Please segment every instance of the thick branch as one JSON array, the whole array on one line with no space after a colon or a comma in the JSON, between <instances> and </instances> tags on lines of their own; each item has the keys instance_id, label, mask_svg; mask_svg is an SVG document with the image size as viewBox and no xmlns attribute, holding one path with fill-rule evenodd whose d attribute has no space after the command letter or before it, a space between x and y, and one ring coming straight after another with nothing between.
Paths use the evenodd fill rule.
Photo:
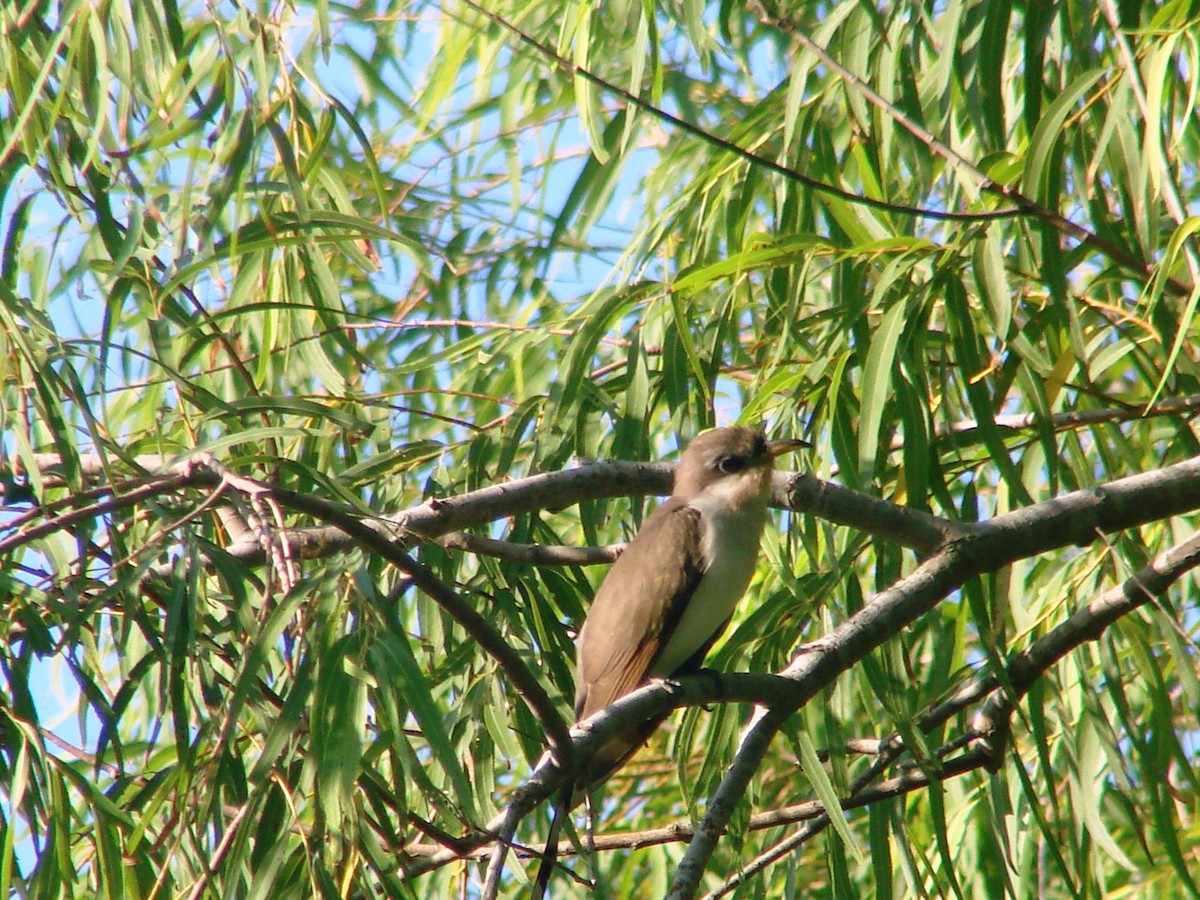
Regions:
<instances>
[{"instance_id":1,"label":"thick branch","mask_svg":"<svg viewBox=\"0 0 1200 900\"><path fill-rule=\"evenodd\" d=\"M748 732L730 770L713 798L679 867L669 897L679 900L695 896L710 856L776 732L789 715L855 663L973 577L1030 556L1072 544L1087 544L1099 533L1133 527L1200 507L1200 458L1194 458L1159 471L1134 476L1027 507L980 524L973 535L952 542L817 643L806 648L783 673L797 682L791 703L770 709Z\"/></svg>"},{"instance_id":2,"label":"thick branch","mask_svg":"<svg viewBox=\"0 0 1200 900\"><path fill-rule=\"evenodd\" d=\"M411 855L418 857L404 872L410 878L465 856L474 856L480 848L498 838L510 840L517 824L538 805L556 792L597 748L617 733L671 709L722 702L748 702L767 707L769 711L752 733L755 744L745 743L731 775L753 776L776 731L788 715L869 650L853 649L877 628L875 604L888 605L884 595L822 641L802 649L788 676L712 672L649 684L631 693L572 730L575 765L561 770L545 759L529 779L511 795L506 811L478 832L456 841L454 847L437 849L414 843ZM1135 606L1119 607L1106 595L1039 640L1009 665L1009 682L1027 686L1070 649L1087 639L1095 639L1107 625ZM943 590L934 601L947 593L955 572L968 571L977 541L1006 542L1008 525L1001 516L992 533L974 537L964 546L938 555L885 594L901 595L908 591L918 598ZM1125 583L1118 593L1131 594L1134 585L1153 586L1159 593L1200 560L1200 536L1171 551ZM844 806L864 806L892 793L911 791L928 784L928 777L916 772L870 787L879 766L852 791ZM943 765L942 778L993 765L996 749L987 746ZM933 730L966 704L942 705L917 722L922 731ZM704 835L688 826L669 826L642 843L692 838L693 843ZM763 816L777 816L761 826L784 824L779 815L794 821L815 816L807 803ZM1058 506L1039 504L1051 518L1073 515L1083 492L1066 496ZM895 759L905 748L898 735L880 744L881 760ZM812 654L821 654L837 667L831 671L828 664L800 671ZM987 690L970 695L974 701L997 689L995 680L986 675L976 683ZM714 842L723 833L724 825L711 836ZM613 837L614 846L625 846L620 836ZM1037 660L1035 672L1029 660ZM1143 591L1139 603L1148 599ZM597 849L607 846L598 840Z\"/></svg>"},{"instance_id":3,"label":"thick branch","mask_svg":"<svg viewBox=\"0 0 1200 900\"><path fill-rule=\"evenodd\" d=\"M573 751L569 765L559 766L550 757L543 757L525 783L511 793L506 810L479 830L456 841L454 847L416 860L404 870L405 877L410 878L458 859L508 833L509 838L518 823L540 803L556 793L566 782L574 777L590 757L611 738L646 721L678 708L724 702L774 704L785 703L795 687L789 680L775 675L756 673L722 673L707 671L700 674L666 680L656 680L640 687L571 729Z\"/></svg>"},{"instance_id":4,"label":"thick branch","mask_svg":"<svg viewBox=\"0 0 1200 900\"><path fill-rule=\"evenodd\" d=\"M1007 664L1004 682L1013 686L1014 695L1002 694L995 675L983 675L918 719L917 726L926 733L942 726L949 718L990 695L984 716L976 717L974 734L986 734L996 729L995 717L1008 714L1037 678L1083 642L1096 639L1115 621L1167 590L1171 584L1200 564L1200 533L1158 556L1153 562L1037 640ZM576 741L577 759L585 759L590 748L633 723L669 708L721 702L749 702L767 706L792 702L794 681L780 676L707 672L699 675L646 686L590 719L591 736ZM783 840L749 864L712 896L719 897L812 837L827 821L823 804L815 799L750 816L749 829L765 829L807 820L818 820L806 831ZM843 809L860 808L885 798L927 787L931 780L927 772L917 769L872 785L883 765L873 765L842 801ZM594 836L591 846L598 851L640 848L657 844L689 840L697 834L690 822L678 822L662 828ZM454 842L454 851L428 843L407 845L405 854L439 863L459 858L486 858L482 845L492 837L483 833ZM943 763L937 774L939 781L995 764L997 746L982 747ZM899 734L861 748L879 756L880 764L892 761L906 749ZM549 796L560 784L565 773L559 771L539 790L532 791L524 799ZM539 855L545 848L535 844L523 850L526 855ZM428 868L419 862L408 873L415 876ZM533 805L520 804L524 813L532 809Z\"/></svg>"},{"instance_id":5,"label":"thick branch","mask_svg":"<svg viewBox=\"0 0 1200 900\"><path fill-rule=\"evenodd\" d=\"M986 697L982 711L974 717L971 732L985 739L982 746L945 765L938 772L938 780L979 768L995 768L1013 709L1037 680L1069 652L1089 640L1097 640L1115 621L1157 596L1161 596L1178 579L1200 565L1200 533L1195 535L1158 556L1152 563L1071 616L1009 661L1002 680L991 674L983 675L917 720L918 727L926 733L940 727L947 719ZM712 898L723 896L769 865L796 849L825 827L829 821L823 809L803 831L782 840L743 867L718 890L706 896ZM888 781L867 789L865 780L856 779L856 786L842 803L843 809L867 804L879 796L878 791L886 790ZM880 743L880 762L892 760L904 750L904 740L897 734ZM909 790L924 785L918 772L906 781ZM872 779L881 769L876 763L868 774ZM1011 692L1001 689L1001 683L1011 686Z\"/></svg>"},{"instance_id":6,"label":"thick branch","mask_svg":"<svg viewBox=\"0 0 1200 900\"><path fill-rule=\"evenodd\" d=\"M731 700L753 701L768 706L770 711L753 728L693 838L674 889L676 896L693 896L694 885L744 788L783 720L860 659L972 577L1024 558L1068 545L1089 543L1100 533L1131 527L1200 508L1200 457L1153 472L1135 476L1040 503L967 528L881 502L804 476L780 474L776 494L796 510L809 509L838 521L875 516L875 530L902 535L924 549L939 537L946 544L914 571L795 659L783 678L768 676L685 679L667 689L651 686L629 694L568 738L561 718L523 662L473 609L403 552L406 523L360 519L355 511L294 491L259 484L280 504L334 524L358 544L389 559L439 602L496 659L541 718L563 756L563 770L547 762L513 795L506 819L514 823L562 784L590 751L621 730L675 706ZM645 464L604 463L498 486L450 501L432 501L401 516L445 534L474 514L498 515L507 503L530 508L564 499L564 483L601 497L617 483L666 486L670 467ZM225 480L202 463L171 467L160 479L134 479L138 492L113 499L123 505L186 487L215 486ZM1108 622L1094 609L1089 620L1074 621L1081 634L1097 634ZM493 839L502 819L465 841L463 848ZM413 863L411 876L441 863L433 858ZM1115 618L1128 609L1108 603L1103 614ZM1144 585L1164 576L1154 571L1138 574ZM78 510L56 517L57 528ZM9 541L29 540L29 532L17 533ZM441 860L458 858L461 846Z\"/></svg>"},{"instance_id":7,"label":"thick branch","mask_svg":"<svg viewBox=\"0 0 1200 900\"><path fill-rule=\"evenodd\" d=\"M575 468L516 479L448 498L432 498L407 510L362 522L391 540L402 539L408 546L418 541L442 539L456 532L513 516L544 510L559 510L585 501L651 494L665 495L670 492L674 466L668 463L611 461L586 463ZM936 516L893 504L806 474L776 472L773 481L772 506L815 515L925 554L965 530L964 526ZM351 548L354 542L341 528L290 529L286 534L297 558L323 557ZM265 561L260 547L252 540L226 548L226 552L250 564ZM79 459L80 470L88 479L105 477L104 460L97 454L88 454ZM53 473L60 460L56 454L41 454L36 458L48 484L56 484ZM136 458L138 463L149 470L169 469L169 463L156 456ZM562 564L555 556L572 552L566 549L545 554L547 564Z\"/></svg>"}]
</instances>

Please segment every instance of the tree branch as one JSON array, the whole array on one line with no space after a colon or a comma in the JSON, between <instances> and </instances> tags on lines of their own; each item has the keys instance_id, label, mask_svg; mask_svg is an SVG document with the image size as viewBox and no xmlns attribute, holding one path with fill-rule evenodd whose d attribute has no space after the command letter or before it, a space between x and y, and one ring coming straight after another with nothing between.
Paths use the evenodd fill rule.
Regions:
<instances>
[{"instance_id":1,"label":"tree branch","mask_svg":"<svg viewBox=\"0 0 1200 900\"><path fill-rule=\"evenodd\" d=\"M390 539L412 546L421 539L430 540L520 514L545 510L556 511L585 501L651 494L670 494L674 464L621 461L587 462L576 468L524 477L448 498L432 498L406 510L372 519L362 518L364 524ZM948 539L969 532L970 526L885 501L806 474L774 472L772 506L822 517L922 553L930 552ZM355 542L339 528L288 529L285 533L294 554L300 558L324 557L350 548ZM246 540L224 550L249 565L265 561L257 540ZM46 486L63 484L54 472L61 459L55 454L38 454L36 458ZM106 475L106 463L98 453L79 457L80 472L96 480ZM175 463L155 455L134 460L149 471L168 471ZM547 564L563 564L557 557L579 551L564 550L545 553ZM591 557L591 550L582 565L600 561ZM488 543L469 539L478 547L489 547ZM538 556L542 551L513 551ZM496 555L510 552L490 547Z\"/></svg>"},{"instance_id":2,"label":"tree branch","mask_svg":"<svg viewBox=\"0 0 1200 900\"><path fill-rule=\"evenodd\" d=\"M1091 542L1099 534L1139 525L1200 508L1200 457L1052 499L967 527L875 500L804 475L779 474L775 495L796 510L809 510L837 521L869 514L876 516L875 529L927 547L939 539L943 545L921 565L819 641L802 649L781 675L705 675L645 686L570 731L524 662L480 615L403 551L407 532L398 521L361 519L355 511L306 494L253 482L279 504L333 524L359 545L391 561L440 604L497 661L547 729L561 764L545 761L512 796L504 815L441 854L416 861L405 869L410 878L512 832L524 816L574 774L590 752L622 730L675 707L716 702L752 702L769 710L752 728L694 835L677 875L672 896L694 896L698 878L742 793L784 719L839 675L970 578L1030 556L1066 546ZM614 483L664 484L670 467L643 464L601 463L564 473L537 476L446 501L431 501L402 515L443 533L472 516L498 514L506 500L522 506L564 500L563 482L587 494L612 490ZM1028 684L1078 642L1097 636L1106 626L1164 588L1200 558L1195 538L1172 551L1038 641L1012 663L1011 684ZM104 503L126 505L185 487L214 486L225 481L203 456L169 468L160 476L131 480L135 488ZM987 681L955 698L956 706L934 709L925 725L997 687ZM998 733L997 720L1011 708L999 706L980 723ZM56 528L76 519L79 509L54 518ZM32 539L28 530L9 537L4 547ZM42 534L50 522L32 530Z\"/></svg>"},{"instance_id":3,"label":"tree branch","mask_svg":"<svg viewBox=\"0 0 1200 900\"><path fill-rule=\"evenodd\" d=\"M982 675L917 720L921 731L930 732L972 704L986 698L983 708L973 719L971 733L983 741L982 746L941 767L938 780L982 767L995 768L1013 710L1037 680L1069 652L1090 640L1096 640L1118 619L1166 592L1170 585L1200 564L1200 534L1193 534L1189 539L1157 556L1155 560L1122 583L1076 612L1007 663L1003 680L991 674ZM791 851L792 852L829 824L823 808L801 833L785 838L747 864L706 898L721 897ZM856 779L855 787L841 805L845 809L861 806L890 794L888 781L868 790L863 779ZM880 762L893 759L905 749L903 739L897 733L880 744ZM905 777L905 792L930 783L923 771ZM877 762L867 774L873 778L881 768ZM1001 685L1011 685L1012 691L1007 693Z\"/></svg>"},{"instance_id":4,"label":"tree branch","mask_svg":"<svg viewBox=\"0 0 1200 900\"><path fill-rule=\"evenodd\" d=\"M438 540L442 546L497 558L508 561L545 566L581 566L613 563L624 549L625 543L604 546L577 548L573 547L515 543L457 531L445 534Z\"/></svg>"},{"instance_id":5,"label":"tree branch","mask_svg":"<svg viewBox=\"0 0 1200 900\"><path fill-rule=\"evenodd\" d=\"M509 32L569 75L586 80L652 116L756 166L768 170L816 191L871 208L907 216L937 220L980 222L1018 217L1027 214L1021 207L983 212L959 212L898 204L855 193L814 178L746 148L677 116L566 58L504 18L471 0L460 0L463 4Z\"/></svg>"},{"instance_id":6,"label":"tree branch","mask_svg":"<svg viewBox=\"0 0 1200 900\"><path fill-rule=\"evenodd\" d=\"M136 479L137 489L118 495L121 485L112 487L115 496L111 500L57 517L34 528L15 534L0 542L0 554L49 532L64 528L85 514L93 516L187 487L214 486L225 483L237 490L264 494L286 507L331 523L357 545L386 559L407 575L412 582L434 600L497 662L544 727L556 753L570 753L571 745L564 719L528 666L492 625L455 592L440 582L427 567L407 556L399 539L403 533L400 526L388 523L389 533L385 533L377 522L362 519L358 514L340 505L303 493L230 474L209 454L198 454L190 459L171 465L163 475Z\"/></svg>"},{"instance_id":7,"label":"tree branch","mask_svg":"<svg viewBox=\"0 0 1200 900\"><path fill-rule=\"evenodd\" d=\"M761 720L754 726L692 839L689 855L704 862L727 825L729 816L783 721L848 668L971 577L1007 565L1017 559L1080 542L1080 536L1126 528L1200 507L1200 457L1152 473L1134 476L1098 488L1079 491L982 523L971 535L952 542L820 641L803 648L782 675L708 673L645 685L573 728L573 767L560 769L546 759L511 797L504 813L452 849L424 856L405 869L405 876L411 878L470 853L494 839L511 842L518 823L541 802L556 792L597 748L617 733L670 709L719 702L750 702L769 708ZM680 880L691 872L681 865L673 891L678 896L693 896L695 889L684 883L679 894ZM940 724L940 716L950 714L948 706L920 723L927 729ZM905 748L897 736L884 745L893 758ZM1136 497L1155 497L1163 506L1133 502ZM982 751L970 767L986 764ZM1028 520L1037 517L1043 522L1035 529Z\"/></svg>"},{"instance_id":8,"label":"tree branch","mask_svg":"<svg viewBox=\"0 0 1200 900\"><path fill-rule=\"evenodd\" d=\"M1056 430L1107 423L1115 424L1135 420L1162 416L1200 413L1200 395L1191 395L1184 397L1168 398L1152 405L1139 404L1125 407L1074 410L1052 414L1048 417L1050 427ZM1037 428L1047 418L1037 412L994 416L992 422L998 429L1010 431L1023 431ZM971 440L979 429L979 423L975 420L964 420L936 428L935 435L940 438L952 437L958 440ZM903 444L893 444L893 449L899 449Z\"/></svg>"},{"instance_id":9,"label":"tree branch","mask_svg":"<svg viewBox=\"0 0 1200 900\"><path fill-rule=\"evenodd\" d=\"M678 900L694 897L715 846L776 732L788 716L842 673L971 578L1024 558L1068 545L1089 543L1097 534L1135 526L1195 509L1200 503L1200 460L1199 456L1155 472L1130 477L1026 507L979 524L972 535L951 542L825 637L804 649L782 673L795 681L796 690L788 704L770 708L748 731L730 769L712 798L679 867L668 897Z\"/></svg>"}]
</instances>

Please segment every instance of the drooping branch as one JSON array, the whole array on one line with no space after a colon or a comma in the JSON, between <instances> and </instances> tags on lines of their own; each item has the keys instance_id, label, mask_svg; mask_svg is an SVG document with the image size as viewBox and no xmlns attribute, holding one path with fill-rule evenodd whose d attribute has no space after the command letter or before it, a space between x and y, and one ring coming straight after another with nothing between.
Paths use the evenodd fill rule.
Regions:
<instances>
[{"instance_id":1,"label":"drooping branch","mask_svg":"<svg viewBox=\"0 0 1200 900\"><path fill-rule=\"evenodd\" d=\"M585 80L663 122L747 162L801 184L812 190L870 208L912 217L946 221L979 222L1018 217L1024 214L1022 207L980 212L962 212L904 205L852 192L833 184L822 181L781 163L773 157L758 153L676 115L663 108L561 55L550 45L542 42L513 22L471 0L459 0L466 6L508 31L571 77Z\"/></svg>"},{"instance_id":2,"label":"drooping branch","mask_svg":"<svg viewBox=\"0 0 1200 900\"><path fill-rule=\"evenodd\" d=\"M454 591L440 581L428 567L408 556L399 540L400 532L391 537L368 525L357 515L336 504L299 492L277 488L271 493L279 503L293 510L304 512L331 523L354 539L357 545L386 559L407 576L416 587L432 599L472 637L500 666L546 730L552 747L561 758L568 758L572 750L566 723L536 677L516 651L484 617Z\"/></svg>"},{"instance_id":3,"label":"drooping branch","mask_svg":"<svg viewBox=\"0 0 1200 900\"><path fill-rule=\"evenodd\" d=\"M190 487L226 487L254 497L264 497L282 506L331 524L357 545L386 559L403 572L416 587L436 601L500 666L535 713L557 751L569 754L571 749L565 721L533 673L519 655L483 616L433 575L432 571L406 554L403 541L404 530L389 523L390 534L345 506L310 495L230 473L208 454L203 453L167 467L161 475L138 477L135 490L124 491L122 485L112 486L113 497L80 510L73 510L0 540L0 554L55 530L67 527L85 513L92 517ZM287 533L270 538L286 545L290 538ZM252 539L261 545L259 536Z\"/></svg>"},{"instance_id":4,"label":"drooping branch","mask_svg":"<svg viewBox=\"0 0 1200 900\"><path fill-rule=\"evenodd\" d=\"M768 710L740 751L735 764L709 810L721 799L731 806L740 800L745 782L735 789L726 788L731 779L749 779L785 718L902 627L976 575L1006 566L1015 560L1081 542L1101 532L1118 530L1200 507L1200 459L1193 459L1154 473L1135 476L1097 488L1077 492L994 519L954 540L824 639L805 647L781 676L745 675L706 675L649 685L633 692L573 730L576 761L585 760L596 745L633 724L676 707L721 702L755 702ZM405 870L409 878L464 856L493 841L512 842L517 824L573 774L546 761L510 798L504 814L442 852L424 853ZM693 845L717 841L729 820L715 820L710 812L691 836ZM994 763L995 755L982 749L953 762L946 771L965 771ZM937 709L918 723L926 730L936 727L962 706ZM880 747L880 760L892 760L906 748L895 735ZM1094 622L1090 629L1078 620L1071 628L1075 634L1098 633ZM855 792L867 791L882 769L881 764ZM1177 567L1158 584L1161 590L1184 571ZM921 785L915 776L906 776L907 790ZM987 689L972 697L975 701L997 686L983 682ZM1056 632L1056 642L1063 643L1066 632Z\"/></svg>"}]
</instances>

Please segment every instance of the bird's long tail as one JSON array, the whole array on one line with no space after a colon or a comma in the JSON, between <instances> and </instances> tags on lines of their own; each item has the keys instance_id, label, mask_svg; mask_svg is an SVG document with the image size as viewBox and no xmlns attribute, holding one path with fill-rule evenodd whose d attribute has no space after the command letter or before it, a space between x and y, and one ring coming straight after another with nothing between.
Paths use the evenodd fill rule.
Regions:
<instances>
[{"instance_id":1,"label":"bird's long tail","mask_svg":"<svg viewBox=\"0 0 1200 900\"><path fill-rule=\"evenodd\" d=\"M535 900L544 900L554 868L557 864L557 848L563 823L571 809L575 785L575 781L569 781L563 787L557 797L550 825L536 878L533 896Z\"/></svg>"},{"instance_id":2,"label":"bird's long tail","mask_svg":"<svg viewBox=\"0 0 1200 900\"><path fill-rule=\"evenodd\" d=\"M574 779L565 784L557 796L550 826L535 881L534 900L543 900L557 862L558 845L564 820L581 801L619 768L645 743L667 716L658 716L616 736L601 748Z\"/></svg>"}]
</instances>

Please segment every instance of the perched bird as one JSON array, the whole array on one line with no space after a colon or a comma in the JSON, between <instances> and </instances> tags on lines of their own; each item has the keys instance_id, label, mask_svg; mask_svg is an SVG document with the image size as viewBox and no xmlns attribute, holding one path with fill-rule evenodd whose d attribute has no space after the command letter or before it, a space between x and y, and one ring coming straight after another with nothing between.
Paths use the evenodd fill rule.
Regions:
<instances>
[{"instance_id":1,"label":"perched bird","mask_svg":"<svg viewBox=\"0 0 1200 900\"><path fill-rule=\"evenodd\" d=\"M614 564L599 588L577 640L576 720L582 720L620 698L651 678L696 670L728 622L755 569L766 516L773 462L780 454L810 445L800 440L769 441L751 427L716 428L698 435L687 447L676 470L672 496L654 510ZM573 805L585 790L612 774L649 736L662 720L658 718L612 739L588 762L567 791L560 807ZM553 859L559 814L547 840L546 860ZM543 889L548 866L538 877Z\"/></svg>"}]
</instances>

